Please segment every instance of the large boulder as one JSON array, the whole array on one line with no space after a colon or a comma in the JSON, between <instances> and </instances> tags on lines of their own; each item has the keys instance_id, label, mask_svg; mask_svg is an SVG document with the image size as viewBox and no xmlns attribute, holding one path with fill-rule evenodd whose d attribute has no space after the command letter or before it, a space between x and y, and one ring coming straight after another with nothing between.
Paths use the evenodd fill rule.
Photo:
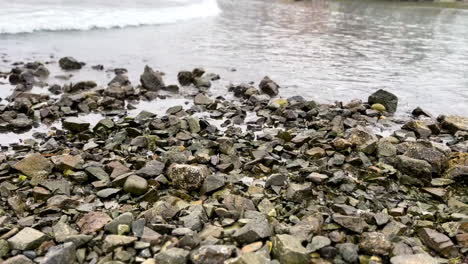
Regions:
<instances>
[{"instance_id":1,"label":"large boulder","mask_svg":"<svg viewBox=\"0 0 468 264\"><path fill-rule=\"evenodd\" d=\"M82 68L82 63L81 63L74 58L72 57L64 57L59 60L59 66L64 70L77 70Z\"/></svg>"},{"instance_id":2,"label":"large boulder","mask_svg":"<svg viewBox=\"0 0 468 264\"><path fill-rule=\"evenodd\" d=\"M140 80L143 87L148 90L153 91L157 91L164 87L164 82L161 73L153 70L150 66L145 66L144 73L140 76Z\"/></svg>"},{"instance_id":3,"label":"large boulder","mask_svg":"<svg viewBox=\"0 0 468 264\"><path fill-rule=\"evenodd\" d=\"M442 116L438 118L441 123L442 127L448 130L452 133L454 133L460 130L461 131L468 131L468 118L466 117L451 115L453 116Z\"/></svg>"},{"instance_id":4,"label":"large boulder","mask_svg":"<svg viewBox=\"0 0 468 264\"><path fill-rule=\"evenodd\" d=\"M179 188L186 190L194 190L199 189L202 185L205 179L211 172L206 166L202 165L173 164L168 168L168 173L169 177L172 181L173 185Z\"/></svg>"},{"instance_id":5,"label":"large boulder","mask_svg":"<svg viewBox=\"0 0 468 264\"><path fill-rule=\"evenodd\" d=\"M389 92L382 89L381 89L370 95L368 99L368 103L371 105L375 104L379 104L383 105L388 112L392 113L396 112L398 104L398 97L395 95Z\"/></svg>"}]
</instances>

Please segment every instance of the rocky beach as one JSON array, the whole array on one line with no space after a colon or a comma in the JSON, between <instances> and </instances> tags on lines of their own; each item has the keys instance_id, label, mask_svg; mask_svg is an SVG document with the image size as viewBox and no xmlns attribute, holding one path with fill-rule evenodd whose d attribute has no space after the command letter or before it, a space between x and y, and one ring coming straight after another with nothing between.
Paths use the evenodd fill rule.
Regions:
<instances>
[{"instance_id":1,"label":"rocky beach","mask_svg":"<svg viewBox=\"0 0 468 264\"><path fill-rule=\"evenodd\" d=\"M2 132L25 132L39 126L47 126L46 130L22 138L20 142L2 146L0 157L0 262L5 264L60 263L118 264L123 263L164 264L207 264L390 263L395 264L468 263L468 117L452 115L433 116L428 109L415 108L407 118L394 115L402 98L384 89L375 89L366 100L326 103L305 99L299 93L280 98L281 84L268 77L248 83L235 83L224 87L225 96L213 95L211 87L224 77L198 68L181 71L174 78L178 83L167 83L167 76L160 70L147 65L142 71L138 82L131 82L128 70L88 64L72 57L63 57L56 61L15 63L11 70L0 73L0 80L14 86L12 94L0 104L0 128ZM58 65L65 76L76 74L84 69L113 73L105 86L92 80L52 84L49 65ZM159 114L137 108L140 103L155 101L165 111ZM177 105L168 104L172 97L182 98ZM100 116L95 122L89 120L89 115Z\"/></svg>"}]
</instances>

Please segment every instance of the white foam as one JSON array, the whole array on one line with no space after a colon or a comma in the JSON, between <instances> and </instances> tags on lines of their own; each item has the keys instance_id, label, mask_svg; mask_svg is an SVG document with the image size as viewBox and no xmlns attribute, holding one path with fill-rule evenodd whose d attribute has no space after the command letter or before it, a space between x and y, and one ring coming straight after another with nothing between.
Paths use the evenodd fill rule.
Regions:
<instances>
[{"instance_id":1,"label":"white foam","mask_svg":"<svg viewBox=\"0 0 468 264\"><path fill-rule=\"evenodd\" d=\"M77 5L81 0L77 0L74 4L66 4L59 2L52 3L45 1L41 4L22 1L0 0L0 34L7 34L28 33L40 31L87 30L94 29L99 29L120 28L132 26L153 25L175 23L184 20L214 16L220 13L216 0L172 0L173 5L162 5L157 2L152 2L139 5L134 4L118 5L113 5L111 0L108 4L103 4L102 1L97 4L90 4L86 2L82 5Z\"/></svg>"}]
</instances>

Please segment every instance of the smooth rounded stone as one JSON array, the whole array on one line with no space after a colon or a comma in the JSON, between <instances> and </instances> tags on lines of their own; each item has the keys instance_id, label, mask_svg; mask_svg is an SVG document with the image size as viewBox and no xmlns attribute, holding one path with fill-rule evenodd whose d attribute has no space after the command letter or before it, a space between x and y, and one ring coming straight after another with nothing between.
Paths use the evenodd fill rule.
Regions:
<instances>
[{"instance_id":1,"label":"smooth rounded stone","mask_svg":"<svg viewBox=\"0 0 468 264\"><path fill-rule=\"evenodd\" d=\"M204 94L202 93L200 93L195 96L194 101L195 105L208 105L213 103L215 101L213 100Z\"/></svg>"},{"instance_id":2,"label":"smooth rounded stone","mask_svg":"<svg viewBox=\"0 0 468 264\"><path fill-rule=\"evenodd\" d=\"M396 112L398 104L398 97L395 95L389 92L382 89L381 89L370 95L368 99L368 103L372 105L375 104L381 104L385 107L388 112L392 113Z\"/></svg>"},{"instance_id":3,"label":"smooth rounded stone","mask_svg":"<svg viewBox=\"0 0 468 264\"><path fill-rule=\"evenodd\" d=\"M179 248L169 248L169 249L162 251L155 255L156 263L161 264L183 264L187 263L190 253L189 251Z\"/></svg>"},{"instance_id":4,"label":"smooth rounded stone","mask_svg":"<svg viewBox=\"0 0 468 264\"><path fill-rule=\"evenodd\" d=\"M281 235L276 235L272 240L272 253L274 257L280 261L280 263L289 264L306 264L310 263L310 259L309 252L306 248L303 247L301 241L295 237L287 234L283 234Z\"/></svg>"},{"instance_id":5,"label":"smooth rounded stone","mask_svg":"<svg viewBox=\"0 0 468 264\"><path fill-rule=\"evenodd\" d=\"M359 249L358 245L350 243L342 243L344 244L339 244L335 246L339 249L339 253L344 260L350 263L355 263L358 259L359 258L358 251Z\"/></svg>"},{"instance_id":6,"label":"smooth rounded stone","mask_svg":"<svg viewBox=\"0 0 468 264\"><path fill-rule=\"evenodd\" d=\"M133 224L132 223L134 219L133 215L131 212L127 212L118 216L112 220L112 221L105 225L105 230L113 234L117 234L119 225L125 225L129 226Z\"/></svg>"},{"instance_id":7,"label":"smooth rounded stone","mask_svg":"<svg viewBox=\"0 0 468 264\"><path fill-rule=\"evenodd\" d=\"M59 60L59 66L64 70L78 70L82 68L82 63L78 62L75 58L71 57L64 57Z\"/></svg>"},{"instance_id":8,"label":"smooth rounded stone","mask_svg":"<svg viewBox=\"0 0 468 264\"><path fill-rule=\"evenodd\" d=\"M131 194L136 195L141 195L145 193L148 189L148 184L147 180L139 176L134 175L130 175L126 180L123 187L124 191Z\"/></svg>"},{"instance_id":9,"label":"smooth rounded stone","mask_svg":"<svg viewBox=\"0 0 468 264\"><path fill-rule=\"evenodd\" d=\"M386 110L385 106L381 104L380 104L376 103L378 104L373 104L371 107L371 109L379 112L385 112Z\"/></svg>"},{"instance_id":10,"label":"smooth rounded stone","mask_svg":"<svg viewBox=\"0 0 468 264\"><path fill-rule=\"evenodd\" d=\"M229 245L205 245L192 252L190 256L190 260L195 264L215 264L222 263L233 256L234 252L235 254L236 247Z\"/></svg>"},{"instance_id":11,"label":"smooth rounded stone","mask_svg":"<svg viewBox=\"0 0 468 264\"><path fill-rule=\"evenodd\" d=\"M279 94L279 85L273 81L267 76L265 76L262 80L259 85L260 90L264 93L270 96L275 96Z\"/></svg>"},{"instance_id":12,"label":"smooth rounded stone","mask_svg":"<svg viewBox=\"0 0 468 264\"><path fill-rule=\"evenodd\" d=\"M251 219L246 225L239 229L234 232L233 237L238 243L243 244L247 244L255 242L259 240L262 240L271 236L272 232L269 223L267 219L263 217Z\"/></svg>"},{"instance_id":13,"label":"smooth rounded stone","mask_svg":"<svg viewBox=\"0 0 468 264\"><path fill-rule=\"evenodd\" d=\"M55 264L70 263L74 263L76 259L76 249L75 245L71 242L51 247L46 254L44 258L40 263L41 264Z\"/></svg>"},{"instance_id":14,"label":"smooth rounded stone","mask_svg":"<svg viewBox=\"0 0 468 264\"><path fill-rule=\"evenodd\" d=\"M331 245L331 241L328 237L322 236L314 236L312 239L311 243L309 243L306 248L312 252L314 252L326 246L327 246Z\"/></svg>"},{"instance_id":15,"label":"smooth rounded stone","mask_svg":"<svg viewBox=\"0 0 468 264\"><path fill-rule=\"evenodd\" d=\"M338 250L335 247L331 246L326 246L320 249L319 248L319 252L320 256L326 259L331 259L335 258L338 254Z\"/></svg>"},{"instance_id":16,"label":"smooth rounded stone","mask_svg":"<svg viewBox=\"0 0 468 264\"><path fill-rule=\"evenodd\" d=\"M40 246L41 243L47 240L47 235L35 229L28 227L26 227L19 232L8 240L9 244L12 249L23 250L28 250L35 249Z\"/></svg>"},{"instance_id":17,"label":"smooth rounded stone","mask_svg":"<svg viewBox=\"0 0 468 264\"><path fill-rule=\"evenodd\" d=\"M309 174L306 178L311 181L315 183L322 183L326 181L329 177L327 175L313 172L314 173Z\"/></svg>"},{"instance_id":18,"label":"smooth rounded stone","mask_svg":"<svg viewBox=\"0 0 468 264\"><path fill-rule=\"evenodd\" d=\"M362 234L361 239L359 246L359 247L362 251L372 255L389 255L389 254L392 250L393 246L392 242L383 234L378 232L369 232Z\"/></svg>"},{"instance_id":19,"label":"smooth rounded stone","mask_svg":"<svg viewBox=\"0 0 468 264\"><path fill-rule=\"evenodd\" d=\"M207 176L211 174L211 172L206 166L202 165L173 164L168 168L168 175L172 182L175 187L180 188L186 190L194 190L198 189L202 186L203 182Z\"/></svg>"},{"instance_id":20,"label":"smooth rounded stone","mask_svg":"<svg viewBox=\"0 0 468 264\"><path fill-rule=\"evenodd\" d=\"M391 264L435 264L440 263L435 259L427 254L409 254L407 255L403 255L395 256L390 259Z\"/></svg>"},{"instance_id":21,"label":"smooth rounded stone","mask_svg":"<svg viewBox=\"0 0 468 264\"><path fill-rule=\"evenodd\" d=\"M161 73L153 70L152 68L147 65L146 65L143 73L140 77L140 81L143 87L144 88L150 91L157 91L161 89L161 88L165 86L164 83Z\"/></svg>"},{"instance_id":22,"label":"smooth rounded stone","mask_svg":"<svg viewBox=\"0 0 468 264\"><path fill-rule=\"evenodd\" d=\"M24 255L18 255L13 257L12 257L2 262L2 264L33 264L34 262L29 259L29 258Z\"/></svg>"},{"instance_id":23,"label":"smooth rounded stone","mask_svg":"<svg viewBox=\"0 0 468 264\"><path fill-rule=\"evenodd\" d=\"M70 118L66 118L62 123L63 128L64 128L74 133L79 133L88 130L90 126L90 123L82 120L76 117L68 117Z\"/></svg>"}]
</instances>

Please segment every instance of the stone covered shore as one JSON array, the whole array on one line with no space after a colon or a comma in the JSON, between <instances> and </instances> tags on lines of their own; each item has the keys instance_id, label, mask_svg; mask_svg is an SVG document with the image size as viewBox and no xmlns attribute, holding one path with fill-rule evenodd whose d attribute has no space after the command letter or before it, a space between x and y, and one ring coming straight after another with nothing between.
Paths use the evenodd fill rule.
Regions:
<instances>
[{"instance_id":1,"label":"stone covered shore","mask_svg":"<svg viewBox=\"0 0 468 264\"><path fill-rule=\"evenodd\" d=\"M424 109L416 108L411 117L400 119L392 115L398 108L398 96L383 90L371 94L366 103L356 99L347 103L322 104L296 96L278 98L281 87L267 76L258 84L235 84L225 89L237 98L210 97L210 86L221 77L199 68L178 73L179 85L165 85L163 74L146 66L138 84L131 84L124 69L113 69L115 76L104 88L90 80L61 86L48 84L50 72L44 63L17 63L13 69L0 75L15 86L13 93L0 107L0 128L3 132L28 130L38 125L61 121L61 127L44 133L34 133L34 137L4 148L0 156L0 262L5 264L22 263L96 263L193 264L334 263L391 263L395 264L468 263L468 118L453 116L434 117ZM138 102L180 95L184 92L191 104L169 107L164 115L143 111L133 118L127 114ZM74 73L87 65L67 56L58 62L63 71ZM107 115L93 126L81 115L94 112ZM40 94L30 92L34 86L42 87L46 93ZM93 69L101 72L105 67L96 64Z\"/></svg>"}]
</instances>

